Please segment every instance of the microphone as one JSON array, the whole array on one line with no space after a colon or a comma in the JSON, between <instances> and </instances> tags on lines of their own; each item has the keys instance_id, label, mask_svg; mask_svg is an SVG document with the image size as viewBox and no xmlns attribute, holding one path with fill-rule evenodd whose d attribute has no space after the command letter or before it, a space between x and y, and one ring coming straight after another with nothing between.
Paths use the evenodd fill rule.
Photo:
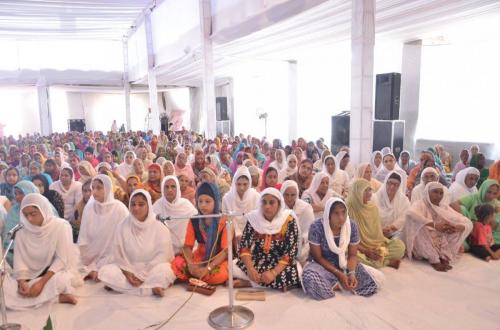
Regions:
<instances>
[{"instance_id":1,"label":"microphone","mask_svg":"<svg viewBox=\"0 0 500 330\"><path fill-rule=\"evenodd\" d=\"M14 239L17 232L23 228L24 228L24 225L20 223L19 223L10 230L7 235L10 239Z\"/></svg>"},{"instance_id":2,"label":"microphone","mask_svg":"<svg viewBox=\"0 0 500 330\"><path fill-rule=\"evenodd\" d=\"M171 220L171 217L169 216L162 216L158 214L157 216L156 214L156 219L161 222L165 222Z\"/></svg>"}]
</instances>

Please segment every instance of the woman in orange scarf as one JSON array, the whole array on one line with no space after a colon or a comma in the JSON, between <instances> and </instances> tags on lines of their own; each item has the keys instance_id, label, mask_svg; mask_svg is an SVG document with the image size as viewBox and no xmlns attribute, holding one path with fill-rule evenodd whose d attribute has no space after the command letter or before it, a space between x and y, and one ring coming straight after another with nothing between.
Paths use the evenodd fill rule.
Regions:
<instances>
[{"instance_id":1,"label":"woman in orange scarf","mask_svg":"<svg viewBox=\"0 0 500 330\"><path fill-rule=\"evenodd\" d=\"M163 174L161 166L158 164L154 163L149 166L148 171L148 180L145 185L145 190L150 193L152 199L152 203L156 202L157 200L161 198L161 182L163 178Z\"/></svg>"},{"instance_id":2,"label":"woman in orange scarf","mask_svg":"<svg viewBox=\"0 0 500 330\"><path fill-rule=\"evenodd\" d=\"M494 163L493 163L489 169L489 179L493 179L500 183L500 160L498 160Z\"/></svg>"}]
</instances>

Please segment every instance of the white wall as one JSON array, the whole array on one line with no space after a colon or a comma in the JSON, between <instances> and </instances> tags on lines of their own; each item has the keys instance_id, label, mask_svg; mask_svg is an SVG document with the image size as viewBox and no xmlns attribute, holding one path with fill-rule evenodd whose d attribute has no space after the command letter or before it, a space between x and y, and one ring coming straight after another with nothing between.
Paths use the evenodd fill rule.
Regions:
<instances>
[{"instance_id":1,"label":"white wall","mask_svg":"<svg viewBox=\"0 0 500 330\"><path fill-rule=\"evenodd\" d=\"M18 134L32 134L36 132L40 132L40 119L38 111L38 99L36 87L0 87L0 123L4 125L4 135L13 135L17 137Z\"/></svg>"}]
</instances>

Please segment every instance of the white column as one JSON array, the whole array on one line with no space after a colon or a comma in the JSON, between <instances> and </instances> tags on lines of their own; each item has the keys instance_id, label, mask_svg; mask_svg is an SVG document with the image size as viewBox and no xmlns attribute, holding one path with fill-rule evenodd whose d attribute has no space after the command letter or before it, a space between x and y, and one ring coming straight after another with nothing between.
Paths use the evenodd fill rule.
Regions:
<instances>
[{"instance_id":1,"label":"white column","mask_svg":"<svg viewBox=\"0 0 500 330\"><path fill-rule=\"evenodd\" d=\"M355 164L369 161L373 145L373 87L375 28L375 0L354 0L352 4L351 47L352 54L351 69L351 107L350 130L350 153L351 161Z\"/></svg>"},{"instance_id":2,"label":"white column","mask_svg":"<svg viewBox=\"0 0 500 330\"><path fill-rule=\"evenodd\" d=\"M205 115L201 117L206 119L205 131L207 138L214 138L216 135L216 112L215 89L215 83L213 61L213 54L212 41L210 37L212 21L211 10L211 0L199 0L200 17L200 21L202 41L202 46L203 52L202 56L203 74L203 86L202 84L203 94L202 111Z\"/></svg>"},{"instance_id":3,"label":"white column","mask_svg":"<svg viewBox=\"0 0 500 330\"><path fill-rule=\"evenodd\" d=\"M130 84L129 79L128 52L128 40L124 38L123 45L123 60L124 66L123 79L124 93L125 101L126 123L127 130L131 130L131 123L130 100Z\"/></svg>"},{"instance_id":4,"label":"white column","mask_svg":"<svg viewBox=\"0 0 500 330\"><path fill-rule=\"evenodd\" d=\"M147 128L148 129L152 130L154 134L159 134L161 126L159 117L158 100L157 83L155 71L154 66L155 66L154 51L152 35L152 30L150 12L148 12L145 16L144 22L145 26L148 66L148 77L149 99L150 115L149 124Z\"/></svg>"},{"instance_id":5,"label":"white column","mask_svg":"<svg viewBox=\"0 0 500 330\"><path fill-rule=\"evenodd\" d=\"M419 106L420 77L421 67L422 40L416 40L416 41L405 43L403 47L402 58L401 87L401 95L400 118L405 121L404 149L412 151L415 156L415 135L418 118Z\"/></svg>"},{"instance_id":6,"label":"white column","mask_svg":"<svg viewBox=\"0 0 500 330\"><path fill-rule=\"evenodd\" d=\"M292 60L288 62L288 96L289 100L288 109L288 133L289 139L288 143L291 143L292 140L297 139L298 135L297 114L297 61Z\"/></svg>"},{"instance_id":7,"label":"white column","mask_svg":"<svg viewBox=\"0 0 500 330\"><path fill-rule=\"evenodd\" d=\"M37 82L37 88L38 100L40 123L40 132L43 136L47 136L52 134L52 119L50 110L49 97L49 90L46 81L45 77L40 77Z\"/></svg>"}]
</instances>

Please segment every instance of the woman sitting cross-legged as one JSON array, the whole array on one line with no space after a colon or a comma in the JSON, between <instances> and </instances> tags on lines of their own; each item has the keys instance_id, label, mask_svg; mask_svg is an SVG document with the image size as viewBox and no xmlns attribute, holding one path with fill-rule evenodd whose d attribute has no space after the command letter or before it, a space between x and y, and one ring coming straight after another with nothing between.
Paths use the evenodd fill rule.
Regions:
<instances>
[{"instance_id":1,"label":"woman sitting cross-legged","mask_svg":"<svg viewBox=\"0 0 500 330\"><path fill-rule=\"evenodd\" d=\"M72 241L72 230L70 224L65 220L55 216L50 202L43 195L36 193L29 193L23 200L21 204L21 222L25 227L17 233L14 254L13 279L8 277L5 284L6 304L10 309L24 309L37 306L57 298L62 303L76 304L78 299L73 295L75 287L81 285L82 281L77 269L78 256L76 248Z\"/></svg>"},{"instance_id":2,"label":"woman sitting cross-legged","mask_svg":"<svg viewBox=\"0 0 500 330\"><path fill-rule=\"evenodd\" d=\"M170 263L174 257L170 232L166 226L157 220L153 212L150 194L146 190L139 189L132 194L129 205L130 213L128 217L117 226L112 247L113 262L100 268L98 278L108 287L116 291L136 295L151 295L164 296L164 290L172 284L176 277L172 271Z\"/></svg>"},{"instance_id":3,"label":"woman sitting cross-legged","mask_svg":"<svg viewBox=\"0 0 500 330\"><path fill-rule=\"evenodd\" d=\"M453 268L449 264L456 260L466 238L472 230L473 226L471 221L454 210L449 206L442 203L444 192L443 185L437 182L431 182L426 185L424 192L424 198L411 206L407 212L406 217L406 221L402 231L402 237L407 247L407 254L410 259L413 257L428 260L433 268L438 271L444 272Z\"/></svg>"},{"instance_id":4,"label":"woman sitting cross-legged","mask_svg":"<svg viewBox=\"0 0 500 330\"><path fill-rule=\"evenodd\" d=\"M274 188L266 188L261 194L259 209L252 211L246 216L248 221L243 232L240 244L239 259L237 260L234 274L236 278L251 281L253 286L262 286L277 289L286 290L299 285L299 272L297 259L299 239L299 232L298 225L292 210L286 210L284 199L278 190Z\"/></svg>"},{"instance_id":5,"label":"woman sitting cross-legged","mask_svg":"<svg viewBox=\"0 0 500 330\"><path fill-rule=\"evenodd\" d=\"M200 279L209 284L214 285L225 283L228 279L227 256L227 252L228 244L227 240L226 221L225 217L209 217L211 218L191 219L188 225L183 250L183 255L176 256L173 263L172 268L178 279L182 281L186 281L192 277ZM221 202L218 188L214 183L204 182L198 186L196 193L196 202L198 211L200 215L204 215L219 214ZM196 242L197 248L193 251Z\"/></svg>"},{"instance_id":6,"label":"woman sitting cross-legged","mask_svg":"<svg viewBox=\"0 0 500 330\"><path fill-rule=\"evenodd\" d=\"M326 205L323 217L315 221L309 230L310 262L305 266L303 276L303 286L306 293L317 300L329 299L335 296L335 291L342 289L363 296L372 296L380 287L372 274L376 274L378 279L383 277L382 273L368 266L363 265L358 261L357 252L360 239L357 225L349 219L345 203L339 198L330 198Z\"/></svg>"}]
</instances>

